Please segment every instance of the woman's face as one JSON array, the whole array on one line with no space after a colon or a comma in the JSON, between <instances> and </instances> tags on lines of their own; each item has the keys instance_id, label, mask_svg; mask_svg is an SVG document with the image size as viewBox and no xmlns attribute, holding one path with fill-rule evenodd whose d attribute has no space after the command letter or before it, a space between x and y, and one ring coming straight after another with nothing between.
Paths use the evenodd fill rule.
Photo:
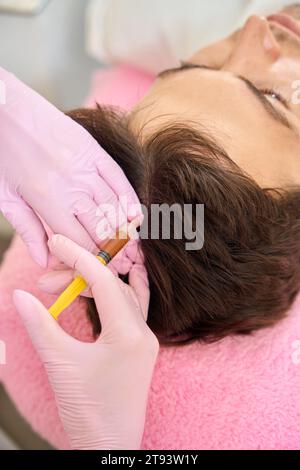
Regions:
<instances>
[{"instance_id":1,"label":"woman's face","mask_svg":"<svg viewBox=\"0 0 300 470\"><path fill-rule=\"evenodd\" d=\"M232 159L263 187L277 187L300 183L300 7L284 9L285 15L275 15L266 19L256 16L250 17L242 29L225 39L199 51L186 61L190 66L163 72L157 79L149 92L133 111L131 116L133 128L145 135L175 121L199 125L209 130L210 134L222 145Z\"/></svg>"}]
</instances>

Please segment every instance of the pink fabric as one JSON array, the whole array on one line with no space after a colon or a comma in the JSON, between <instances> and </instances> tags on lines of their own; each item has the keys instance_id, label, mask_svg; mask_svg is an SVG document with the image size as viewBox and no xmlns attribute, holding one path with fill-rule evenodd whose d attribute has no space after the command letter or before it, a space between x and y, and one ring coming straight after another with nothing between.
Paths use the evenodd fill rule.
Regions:
<instances>
[{"instance_id":1,"label":"pink fabric","mask_svg":"<svg viewBox=\"0 0 300 470\"><path fill-rule=\"evenodd\" d=\"M146 423L142 447L150 449L300 449L300 295L286 319L272 328L260 331L249 337L231 337L210 345L194 344L180 348L161 348L150 391ZM37 296L47 307L54 301L53 296L42 294L36 287L36 282L42 271L30 258L21 240L16 238L6 257L0 273L0 339L5 341L7 346L7 366L0 365L0 378L19 410L37 432L58 448L66 448L68 444L58 416L54 398L42 365L30 342L12 303L12 291L16 288L25 289ZM104 79L103 88L116 104L118 99L124 104L129 96L128 103L133 103L133 97L139 98L137 89L145 91L151 79L125 68L108 73L113 90L109 88L102 75L98 73L95 85ZM81 299L62 315L61 322L64 328L79 339L91 341L91 329L85 314L85 302ZM103 101L102 96L96 95L98 101Z\"/></svg>"},{"instance_id":2,"label":"pink fabric","mask_svg":"<svg viewBox=\"0 0 300 470\"><path fill-rule=\"evenodd\" d=\"M125 65L119 67L96 71L92 78L91 91L84 104L88 107L94 107L96 102L116 106L126 110L132 108L147 91L153 82L153 77L145 72L143 71L139 71L131 67Z\"/></svg>"}]
</instances>

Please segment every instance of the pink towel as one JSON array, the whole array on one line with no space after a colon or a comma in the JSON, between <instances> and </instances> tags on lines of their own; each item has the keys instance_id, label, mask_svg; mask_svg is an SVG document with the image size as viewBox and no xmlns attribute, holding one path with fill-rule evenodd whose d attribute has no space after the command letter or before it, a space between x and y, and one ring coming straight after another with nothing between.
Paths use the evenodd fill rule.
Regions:
<instances>
[{"instance_id":1,"label":"pink towel","mask_svg":"<svg viewBox=\"0 0 300 470\"><path fill-rule=\"evenodd\" d=\"M286 319L274 327L260 331L249 337L235 336L210 345L195 343L186 347L161 348L151 386L142 449L300 449L300 295ZM6 256L0 272L0 340L5 341L7 348L7 366L0 365L0 378L21 413L38 433L58 448L68 448L67 440L58 416L55 400L42 365L17 314L12 302L12 291L16 288L26 289L38 297L47 307L54 301L54 296L42 294L36 287L36 282L42 271L30 258L22 242L17 237ZM151 82L151 78L124 67L113 72L98 73L95 79L96 93L91 94L101 102L105 101L98 87L99 80L110 101L130 107ZM91 329L85 314L85 302L80 300L61 315L61 324L71 334L82 340L91 340ZM94 100L90 96L89 104Z\"/></svg>"}]
</instances>

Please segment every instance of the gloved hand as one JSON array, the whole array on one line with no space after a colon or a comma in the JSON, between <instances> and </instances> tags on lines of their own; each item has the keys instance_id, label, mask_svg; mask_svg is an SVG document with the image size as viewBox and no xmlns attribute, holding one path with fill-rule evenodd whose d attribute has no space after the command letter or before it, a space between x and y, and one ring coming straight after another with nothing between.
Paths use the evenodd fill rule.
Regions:
<instances>
[{"instance_id":1,"label":"gloved hand","mask_svg":"<svg viewBox=\"0 0 300 470\"><path fill-rule=\"evenodd\" d=\"M60 263L52 266L52 270L41 276L38 281L38 286L41 290L50 294L54 294L59 295L73 280L79 273L62 263ZM139 242L138 240L130 240L125 246L108 265L109 268L115 275L120 274L127 274L137 265L143 265L144 261L141 254ZM85 297L92 297L92 293L90 288L87 288L80 294Z\"/></svg>"},{"instance_id":2,"label":"gloved hand","mask_svg":"<svg viewBox=\"0 0 300 470\"><path fill-rule=\"evenodd\" d=\"M55 394L60 416L73 448L78 449L139 449L143 433L148 391L158 351L158 341L146 324L149 296L147 276L142 265L135 265L130 272L130 288L119 280L91 254L61 235L54 235L50 241L50 248L53 254L69 266L78 270L90 285L95 299L102 327L101 335L95 343L83 343L67 335L38 300L28 293L15 290L14 297L15 304L25 324L34 345L43 361Z\"/></svg>"},{"instance_id":3,"label":"gloved hand","mask_svg":"<svg viewBox=\"0 0 300 470\"><path fill-rule=\"evenodd\" d=\"M122 171L114 161L84 128L65 115L39 95L21 82L13 75L0 68L0 80L6 92L6 103L0 103L0 210L19 233L27 245L34 259L44 268L47 264L48 251L46 232L40 216L54 233L62 233L90 251L96 250L95 242L100 242L96 229L99 223L101 233L107 223L113 233L117 227L136 217L140 212L137 196ZM121 207L120 216L117 221L113 211L103 213L99 204L109 204L118 212L120 195L123 201L127 200L127 207Z\"/></svg>"}]
</instances>

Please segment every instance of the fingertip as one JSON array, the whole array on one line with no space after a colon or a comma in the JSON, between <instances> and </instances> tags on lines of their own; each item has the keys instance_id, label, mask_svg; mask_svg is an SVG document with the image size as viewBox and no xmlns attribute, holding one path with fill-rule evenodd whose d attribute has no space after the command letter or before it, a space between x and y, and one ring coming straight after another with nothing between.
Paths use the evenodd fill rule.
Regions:
<instances>
[{"instance_id":1,"label":"fingertip","mask_svg":"<svg viewBox=\"0 0 300 470\"><path fill-rule=\"evenodd\" d=\"M54 234L49 238L48 242L48 246L50 249L51 250L59 243L64 239L67 238L60 234Z\"/></svg>"},{"instance_id":2,"label":"fingertip","mask_svg":"<svg viewBox=\"0 0 300 470\"><path fill-rule=\"evenodd\" d=\"M26 294L26 292L20 289L15 289L13 292L13 298L14 302L18 302L17 303L22 299L24 294Z\"/></svg>"},{"instance_id":3,"label":"fingertip","mask_svg":"<svg viewBox=\"0 0 300 470\"><path fill-rule=\"evenodd\" d=\"M31 294L25 291L19 289L15 289L13 293L13 300L14 304L19 312L21 313L25 310L27 310L32 307L33 303L37 303L35 297Z\"/></svg>"},{"instance_id":4,"label":"fingertip","mask_svg":"<svg viewBox=\"0 0 300 470\"><path fill-rule=\"evenodd\" d=\"M130 204L128 211L128 219L130 222L134 222L135 220L139 221L137 226L139 226L142 224L144 217L140 202L138 200L136 201L132 201Z\"/></svg>"},{"instance_id":5,"label":"fingertip","mask_svg":"<svg viewBox=\"0 0 300 470\"><path fill-rule=\"evenodd\" d=\"M48 245L49 248L52 253L56 254L60 253L62 249L67 248L80 249L84 249L90 253L94 252L98 252L97 248L94 242L90 243L91 244L86 243L85 244L83 240L79 241L78 240L74 241L74 239L65 236L61 234L54 234L49 238Z\"/></svg>"},{"instance_id":6,"label":"fingertip","mask_svg":"<svg viewBox=\"0 0 300 470\"><path fill-rule=\"evenodd\" d=\"M60 234L53 234L49 240L48 245L51 252L53 254L62 260L62 255L64 255L67 250L71 247L78 247L78 245L70 239Z\"/></svg>"},{"instance_id":7,"label":"fingertip","mask_svg":"<svg viewBox=\"0 0 300 470\"><path fill-rule=\"evenodd\" d=\"M32 295L28 293L28 292L21 289L15 289L13 292L13 296L14 300L20 301L19 300L24 298L25 297L32 297Z\"/></svg>"}]
</instances>

